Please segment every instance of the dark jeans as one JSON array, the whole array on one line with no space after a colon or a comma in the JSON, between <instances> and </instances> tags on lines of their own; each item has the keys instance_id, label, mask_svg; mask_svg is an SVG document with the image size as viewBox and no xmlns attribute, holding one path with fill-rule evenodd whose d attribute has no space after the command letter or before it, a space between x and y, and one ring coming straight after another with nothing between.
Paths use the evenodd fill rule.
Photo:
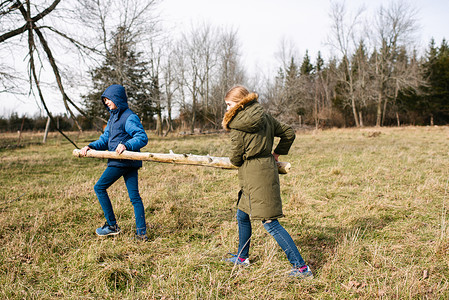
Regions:
<instances>
[{"instance_id":1,"label":"dark jeans","mask_svg":"<svg viewBox=\"0 0 449 300\"><path fill-rule=\"evenodd\" d=\"M301 267L305 265L305 263L296 246L293 240L289 234L280 224L277 219L263 222L264 228L271 234L282 249L286 254L289 261L293 267ZM249 257L250 240L252 232L251 222L248 214L238 209L236 217L238 222L239 238L238 256L245 259Z\"/></svg>"},{"instance_id":2,"label":"dark jeans","mask_svg":"<svg viewBox=\"0 0 449 300\"><path fill-rule=\"evenodd\" d=\"M95 192L97 196L104 213L106 220L109 225L116 225L116 220L110 199L106 190L121 177L123 176L128 192L129 197L134 208L134 212L136 221L136 234L146 234L146 226L144 208L138 189L138 168L114 167L108 166L94 187Z\"/></svg>"}]
</instances>

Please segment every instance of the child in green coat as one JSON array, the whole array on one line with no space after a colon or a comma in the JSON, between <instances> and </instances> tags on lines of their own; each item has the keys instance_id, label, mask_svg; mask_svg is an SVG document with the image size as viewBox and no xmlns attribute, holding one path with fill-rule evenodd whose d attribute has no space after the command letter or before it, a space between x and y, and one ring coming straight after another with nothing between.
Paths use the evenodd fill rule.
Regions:
<instances>
[{"instance_id":1,"label":"child in green coat","mask_svg":"<svg viewBox=\"0 0 449 300\"><path fill-rule=\"evenodd\" d=\"M257 101L259 95L249 92L244 86L235 86L226 94L225 101L228 109L223 118L223 126L230 134L232 145L230 159L232 164L238 167L240 187L237 215L239 238L238 252L225 260L232 263L242 265L249 265L248 255L249 257L250 240L252 232L251 219L261 220L264 227L275 239L286 254L293 268L289 275L300 278L313 277L311 269L307 266L288 232L278 223L278 218L283 217L278 170L276 163L279 156L287 154L295 138L294 130L289 126L281 123L265 112ZM274 137L280 137L280 141L273 152Z\"/></svg>"}]
</instances>

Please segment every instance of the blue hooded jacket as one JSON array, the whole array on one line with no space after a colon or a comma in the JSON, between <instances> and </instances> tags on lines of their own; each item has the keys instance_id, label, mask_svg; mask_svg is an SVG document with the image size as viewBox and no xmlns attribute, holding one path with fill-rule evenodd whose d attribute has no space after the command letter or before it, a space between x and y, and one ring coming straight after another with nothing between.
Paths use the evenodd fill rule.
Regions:
<instances>
[{"instance_id":1,"label":"blue hooded jacket","mask_svg":"<svg viewBox=\"0 0 449 300\"><path fill-rule=\"evenodd\" d=\"M97 141L92 142L88 146L93 149L98 150L102 150L115 151L117 147L120 143L124 145L127 150L139 152L141 148L145 146L148 142L148 138L138 116L128 108L127 96L124 87L120 85L115 84L108 87L101 96L101 100L102 102L104 97L110 99L117 107L117 109L111 110L103 103L110 113L110 117L104 132ZM108 159L108 166L123 167L131 167L138 168L142 166L142 161L119 159Z\"/></svg>"}]
</instances>

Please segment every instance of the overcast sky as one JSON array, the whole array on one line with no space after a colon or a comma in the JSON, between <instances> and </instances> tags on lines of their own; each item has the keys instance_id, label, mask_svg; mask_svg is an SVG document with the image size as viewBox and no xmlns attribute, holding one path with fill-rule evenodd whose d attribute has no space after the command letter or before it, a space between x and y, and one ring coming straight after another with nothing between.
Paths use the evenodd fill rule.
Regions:
<instances>
[{"instance_id":1,"label":"overcast sky","mask_svg":"<svg viewBox=\"0 0 449 300\"><path fill-rule=\"evenodd\" d=\"M204 22L216 26L230 28L237 30L242 49L243 61L250 73L260 70L267 72L275 70L280 66L275 53L279 51L282 38L295 44L298 51L298 55L303 56L307 49L314 63L318 49L326 59L329 55L331 48L324 43L330 31L330 0L324 0L181 0L163 0L159 6L163 22L165 28L173 28L173 33L189 28L193 24ZM418 39L423 51L433 36L438 46L443 38L449 39L449 0L404 0L417 10L417 17L420 28L418 32ZM39 111L35 100L30 99L26 101L1 101L0 114L7 115L14 111L20 114L26 113L30 116ZM373 15L381 5L388 6L391 0L346 0L347 11L354 13L361 5L365 6L367 15ZM79 95L73 95L72 99L78 99Z\"/></svg>"},{"instance_id":2,"label":"overcast sky","mask_svg":"<svg viewBox=\"0 0 449 300\"><path fill-rule=\"evenodd\" d=\"M188 28L193 24L204 21L208 23L238 30L245 62L251 70L259 68L265 70L273 67L278 68L275 54L279 51L282 39L293 42L296 46L301 57L307 50L314 61L318 49L325 56L330 56L330 47L325 43L330 31L330 0L229 0L225 1L211 0L164 0L161 6L163 18L167 24L177 25L178 28ZM417 10L417 17L420 27L418 35L422 48L426 48L432 36L439 45L443 37L449 38L449 0L404 0ZM364 6L367 16L375 13L381 5L386 6L390 5L390 0L345 0L345 4L349 13L355 13L359 7Z\"/></svg>"}]
</instances>

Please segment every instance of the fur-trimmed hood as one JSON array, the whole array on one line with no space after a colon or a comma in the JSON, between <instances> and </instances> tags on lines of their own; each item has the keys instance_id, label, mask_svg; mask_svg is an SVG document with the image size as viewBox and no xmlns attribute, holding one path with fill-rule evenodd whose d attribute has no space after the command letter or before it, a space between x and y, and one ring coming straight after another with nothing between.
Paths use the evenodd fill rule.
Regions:
<instances>
[{"instance_id":1,"label":"fur-trimmed hood","mask_svg":"<svg viewBox=\"0 0 449 300\"><path fill-rule=\"evenodd\" d=\"M255 93L251 93L244 98L233 107L226 112L223 119L222 124L223 128L228 131L231 129L235 129L247 132L254 132L258 130L263 126L264 122L264 117L263 119L264 112L263 108L257 103L258 95Z\"/></svg>"}]
</instances>

